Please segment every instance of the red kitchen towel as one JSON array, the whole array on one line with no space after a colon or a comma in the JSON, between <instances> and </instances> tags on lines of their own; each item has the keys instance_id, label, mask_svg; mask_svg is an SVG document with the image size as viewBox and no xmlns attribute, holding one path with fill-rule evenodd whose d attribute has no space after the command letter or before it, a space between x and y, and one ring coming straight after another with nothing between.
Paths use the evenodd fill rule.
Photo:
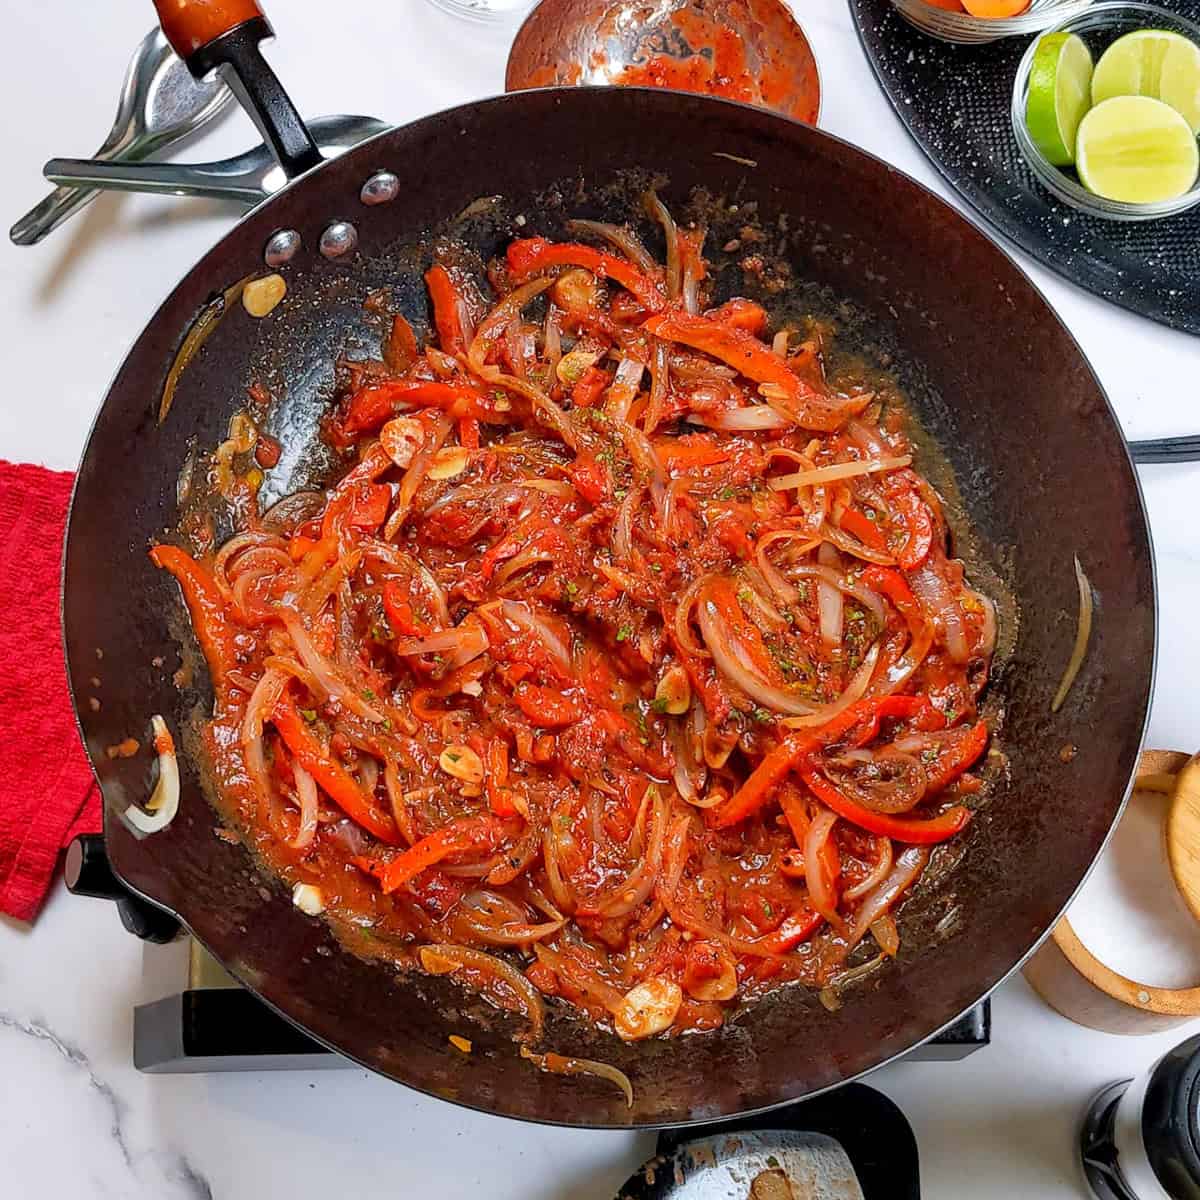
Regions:
<instances>
[{"instance_id":1,"label":"red kitchen towel","mask_svg":"<svg viewBox=\"0 0 1200 1200\"><path fill-rule=\"evenodd\" d=\"M83 750L73 716L65 672L59 614L63 533L73 476L34 465L0 462L0 911L27 922L34 919L49 887L60 851L76 833L99 830L101 823L99 791Z\"/></svg>"}]
</instances>

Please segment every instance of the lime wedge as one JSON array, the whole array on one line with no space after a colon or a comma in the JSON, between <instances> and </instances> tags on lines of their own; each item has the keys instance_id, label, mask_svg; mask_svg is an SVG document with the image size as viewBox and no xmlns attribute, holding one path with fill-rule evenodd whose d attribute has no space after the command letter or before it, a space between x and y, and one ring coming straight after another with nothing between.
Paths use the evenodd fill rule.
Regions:
<instances>
[{"instance_id":1,"label":"lime wedge","mask_svg":"<svg viewBox=\"0 0 1200 1200\"><path fill-rule=\"evenodd\" d=\"M1096 66L1092 81L1092 101L1096 104L1116 96L1144 96L1162 100L1184 116L1194 133L1200 131L1200 45L1181 35L1167 30L1147 29L1126 34L1110 45Z\"/></svg>"},{"instance_id":2,"label":"lime wedge","mask_svg":"<svg viewBox=\"0 0 1200 1200\"><path fill-rule=\"evenodd\" d=\"M1093 66L1087 46L1076 34L1060 33L1045 34L1037 44L1030 72L1026 106L1026 125L1032 139L1047 161L1056 166L1067 166L1073 164L1076 134L1080 121L1089 108Z\"/></svg>"},{"instance_id":3,"label":"lime wedge","mask_svg":"<svg viewBox=\"0 0 1200 1200\"><path fill-rule=\"evenodd\" d=\"M1179 112L1159 100L1138 96L1119 96L1100 102L1085 115L1079 126L1076 147L1076 167L1082 184L1097 195L1113 200L1135 203L1151 203L1173 199L1190 190L1200 169L1200 148L1189 124Z\"/></svg>"}]
</instances>

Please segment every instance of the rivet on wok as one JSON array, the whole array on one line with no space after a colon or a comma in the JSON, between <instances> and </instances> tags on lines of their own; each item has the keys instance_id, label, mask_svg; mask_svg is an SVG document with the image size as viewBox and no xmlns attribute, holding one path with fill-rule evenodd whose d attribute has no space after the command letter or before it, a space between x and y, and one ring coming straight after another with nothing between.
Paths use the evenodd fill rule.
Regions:
<instances>
[{"instance_id":1,"label":"rivet on wok","mask_svg":"<svg viewBox=\"0 0 1200 1200\"><path fill-rule=\"evenodd\" d=\"M264 252L264 262L271 267L279 267L289 262L301 248L302 240L300 233L291 229L282 229L273 234L267 243Z\"/></svg>"},{"instance_id":2,"label":"rivet on wok","mask_svg":"<svg viewBox=\"0 0 1200 1200\"><path fill-rule=\"evenodd\" d=\"M361 190L360 197L363 204L372 206L389 203L398 197L400 189L400 181L397 175L392 172L384 170L377 172L367 179Z\"/></svg>"},{"instance_id":3,"label":"rivet on wok","mask_svg":"<svg viewBox=\"0 0 1200 1200\"><path fill-rule=\"evenodd\" d=\"M358 235L354 226L348 222L338 221L328 226L321 236L319 244L320 253L328 259L338 258L354 250L358 242Z\"/></svg>"}]
</instances>

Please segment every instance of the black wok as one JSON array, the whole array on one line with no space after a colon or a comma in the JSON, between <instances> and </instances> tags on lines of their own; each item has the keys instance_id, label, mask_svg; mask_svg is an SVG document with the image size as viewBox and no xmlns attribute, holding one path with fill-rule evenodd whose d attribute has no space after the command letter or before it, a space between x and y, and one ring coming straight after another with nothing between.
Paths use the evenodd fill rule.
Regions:
<instances>
[{"instance_id":1,"label":"black wok","mask_svg":"<svg viewBox=\"0 0 1200 1200\"><path fill-rule=\"evenodd\" d=\"M381 136L300 179L247 217L201 260L163 304L124 362L100 410L79 471L66 544L64 619L70 679L85 743L106 798L105 834L112 867L131 889L171 912L244 984L323 1043L408 1086L499 1114L588 1126L682 1123L758 1110L844 1082L917 1045L976 1003L1019 964L1053 924L1087 873L1120 812L1139 749L1152 681L1155 637L1154 584L1146 519L1126 447L1104 394L1075 342L1026 277L984 235L929 192L878 160L822 132L752 108L666 91L578 88L514 94L451 110ZM332 362L340 353L376 354L379 334L364 318L363 298L384 285L419 329L428 321L421 277L434 235L480 197L502 196L453 227L487 258L519 229L554 235L572 214L623 221L635 210L635 189L655 174L676 209L698 202L729 219L731 203L771 232L770 252L847 304L843 319L868 355L887 356L911 393L916 414L948 461L974 538L957 546L1010 597L1004 627L1014 643L990 682L1007 768L994 767L990 802L968 829L960 860L904 906L902 958L829 1013L805 990L782 990L715 1034L628 1045L552 1010L545 1047L616 1063L632 1077L637 1101L630 1112L607 1083L541 1074L517 1056L511 1022L444 978L408 977L343 950L322 923L295 910L285 889L259 872L245 848L218 839L194 732L212 700L203 676L182 689L171 678L190 637L174 582L151 565L146 548L177 524L176 478L192 446L215 446L252 383L264 383L277 398L267 428L286 448L267 490L278 495L309 482L316 422L331 398ZM263 267L264 246L279 229L298 230L304 244L284 268L289 297L267 321L233 308L187 370L166 423L156 422L160 389L185 332L214 293ZM104 748L147 732L150 714L162 713L183 744L181 812L164 832L138 839L117 815L150 792L153 755L109 759ZM253 19L197 53L202 65L232 60L259 104L261 122L292 168L309 164L301 125L255 54L264 26ZM1097 621L1085 667L1061 712L1051 716L1050 701L1070 651L1078 605L1072 555L1084 564L1097 595ZM330 260L318 248L331 221L353 223L358 248ZM399 175L399 195L389 203L364 205L362 184L380 169ZM474 1040L470 1056L447 1048L452 1032Z\"/></svg>"}]
</instances>

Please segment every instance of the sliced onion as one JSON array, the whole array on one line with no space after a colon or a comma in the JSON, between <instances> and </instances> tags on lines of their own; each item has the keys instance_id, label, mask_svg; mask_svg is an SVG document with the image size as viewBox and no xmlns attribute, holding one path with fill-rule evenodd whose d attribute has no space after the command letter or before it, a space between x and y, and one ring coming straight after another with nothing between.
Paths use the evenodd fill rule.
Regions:
<instances>
[{"instance_id":1,"label":"sliced onion","mask_svg":"<svg viewBox=\"0 0 1200 1200\"><path fill-rule=\"evenodd\" d=\"M890 449L879 436L877 432L868 425L852 417L846 424L845 431L856 443L876 458L881 458L887 454Z\"/></svg>"},{"instance_id":2,"label":"sliced onion","mask_svg":"<svg viewBox=\"0 0 1200 1200\"><path fill-rule=\"evenodd\" d=\"M823 484L878 472L892 470L908 466L912 460L910 454L898 457L835 464L772 478L767 483L773 490L786 490Z\"/></svg>"},{"instance_id":3,"label":"sliced onion","mask_svg":"<svg viewBox=\"0 0 1200 1200\"><path fill-rule=\"evenodd\" d=\"M426 478L434 457L448 436L453 423L447 415L439 414L420 448L405 472L392 511L385 524L383 532L386 539L393 539L402 527L408 516L417 491Z\"/></svg>"},{"instance_id":4,"label":"sliced onion","mask_svg":"<svg viewBox=\"0 0 1200 1200\"><path fill-rule=\"evenodd\" d=\"M179 772L173 738L162 716L155 714L151 719L154 746L157 754L158 778L145 810L132 804L127 807L124 814L126 820L138 830L148 834L160 831L168 826L177 814L180 794Z\"/></svg>"},{"instance_id":5,"label":"sliced onion","mask_svg":"<svg viewBox=\"0 0 1200 1200\"><path fill-rule=\"evenodd\" d=\"M826 769L840 791L869 811L891 815L909 812L923 800L928 786L928 776L924 767L916 757L897 749L885 749L878 752L867 752L865 762L844 755L826 764Z\"/></svg>"},{"instance_id":6,"label":"sliced onion","mask_svg":"<svg viewBox=\"0 0 1200 1200\"><path fill-rule=\"evenodd\" d=\"M659 340L655 342L651 367L651 388L643 424L646 434L653 433L662 420L664 415L670 380L668 347L665 342Z\"/></svg>"},{"instance_id":7,"label":"sliced onion","mask_svg":"<svg viewBox=\"0 0 1200 1200\"><path fill-rule=\"evenodd\" d=\"M482 378L487 379L499 373L499 369L486 364L487 354L493 343L503 336L512 319L519 316L526 304L545 291L555 282L552 276L535 279L516 288L503 299L477 328L469 346L468 359L471 369Z\"/></svg>"},{"instance_id":8,"label":"sliced onion","mask_svg":"<svg viewBox=\"0 0 1200 1200\"><path fill-rule=\"evenodd\" d=\"M291 530L301 524L318 516L324 509L327 500L323 493L316 491L301 491L282 498L265 511L260 519L260 524L265 531L273 533L280 533Z\"/></svg>"},{"instance_id":9,"label":"sliced onion","mask_svg":"<svg viewBox=\"0 0 1200 1200\"><path fill-rule=\"evenodd\" d=\"M855 599L876 618L881 626L886 624L887 614L883 598L875 591L837 571L823 561L818 564L799 564L788 568L793 577L821 579L839 591ZM819 552L818 557L824 560L829 555L823 555ZM821 550L829 549L826 545L822 545Z\"/></svg>"},{"instance_id":10,"label":"sliced onion","mask_svg":"<svg viewBox=\"0 0 1200 1200\"><path fill-rule=\"evenodd\" d=\"M837 899L830 880L822 865L820 855L838 820L837 815L823 808L810 823L804 839L803 851L806 870L805 875L809 896L809 901L815 911L825 918L833 927L840 927L843 923L837 911Z\"/></svg>"},{"instance_id":11,"label":"sliced onion","mask_svg":"<svg viewBox=\"0 0 1200 1200\"><path fill-rule=\"evenodd\" d=\"M859 559L880 565L894 566L896 561L892 554L869 547L834 524L827 521L821 527L820 532L822 539L831 543L843 552Z\"/></svg>"},{"instance_id":12,"label":"sliced onion","mask_svg":"<svg viewBox=\"0 0 1200 1200\"><path fill-rule=\"evenodd\" d=\"M881 950L890 957L895 957L898 952L900 941L896 923L890 914L883 914L875 919L870 926L870 930Z\"/></svg>"},{"instance_id":13,"label":"sliced onion","mask_svg":"<svg viewBox=\"0 0 1200 1200\"><path fill-rule=\"evenodd\" d=\"M551 379L555 376L558 364L561 360L562 355L561 332L559 321L560 311L555 304L549 303L547 310L543 335L543 354Z\"/></svg>"},{"instance_id":14,"label":"sliced onion","mask_svg":"<svg viewBox=\"0 0 1200 1200\"><path fill-rule=\"evenodd\" d=\"M489 643L487 634L480 622L465 620L460 626L421 637L395 640L392 644L393 651L400 656L410 656L452 653L451 666L463 665L488 649Z\"/></svg>"},{"instance_id":15,"label":"sliced onion","mask_svg":"<svg viewBox=\"0 0 1200 1200\"><path fill-rule=\"evenodd\" d=\"M537 941L558 931L565 924L566 918L534 925L528 922L519 905L497 893L478 888L464 896L455 920L469 930L472 935L489 944L499 946L519 946Z\"/></svg>"},{"instance_id":16,"label":"sliced onion","mask_svg":"<svg viewBox=\"0 0 1200 1200\"><path fill-rule=\"evenodd\" d=\"M541 642L559 667L569 675L572 668L571 658L568 646L540 613L530 603L505 599L500 602L500 608L505 618L518 627L535 635Z\"/></svg>"},{"instance_id":17,"label":"sliced onion","mask_svg":"<svg viewBox=\"0 0 1200 1200\"><path fill-rule=\"evenodd\" d=\"M624 995L596 973L573 956L553 949L542 943L534 945L534 951L539 961L551 969L558 977L567 981L588 999L611 1014L619 1012L624 1003Z\"/></svg>"},{"instance_id":18,"label":"sliced onion","mask_svg":"<svg viewBox=\"0 0 1200 1200\"><path fill-rule=\"evenodd\" d=\"M296 835L288 844L292 849L305 850L313 843L318 823L318 793L315 779L298 762L293 761L292 766L300 808L300 825Z\"/></svg>"},{"instance_id":19,"label":"sliced onion","mask_svg":"<svg viewBox=\"0 0 1200 1200\"><path fill-rule=\"evenodd\" d=\"M607 391L605 401L605 411L610 418L617 421L626 421L633 401L637 397L646 365L633 357L623 357L618 364L613 381Z\"/></svg>"},{"instance_id":20,"label":"sliced onion","mask_svg":"<svg viewBox=\"0 0 1200 1200\"><path fill-rule=\"evenodd\" d=\"M790 728L801 728L822 726L835 718L865 695L870 684L880 652L879 642L871 646L858 669L847 687L837 699L816 709L807 715L785 718L782 723Z\"/></svg>"},{"instance_id":21,"label":"sliced onion","mask_svg":"<svg viewBox=\"0 0 1200 1200\"><path fill-rule=\"evenodd\" d=\"M652 785L646 790L653 793L650 837L648 845L640 863L625 880L610 886L602 893L581 904L578 910L579 915L592 915L607 919L625 916L639 908L652 892L660 870L667 831L668 804L657 788Z\"/></svg>"},{"instance_id":22,"label":"sliced onion","mask_svg":"<svg viewBox=\"0 0 1200 1200\"><path fill-rule=\"evenodd\" d=\"M574 219L567 222L567 229L574 233L588 233L607 242L627 258L640 270L645 273L653 273L659 269L652 256L635 233L627 227L584 219Z\"/></svg>"},{"instance_id":23,"label":"sliced onion","mask_svg":"<svg viewBox=\"0 0 1200 1200\"><path fill-rule=\"evenodd\" d=\"M800 549L800 554L812 549L820 544L819 539L811 539L803 531L787 530L777 530L766 534L758 540L755 560L761 574L780 602L789 607L795 605L800 600L800 593L771 563L766 553L768 547L780 541L801 541L806 543Z\"/></svg>"},{"instance_id":24,"label":"sliced onion","mask_svg":"<svg viewBox=\"0 0 1200 1200\"><path fill-rule=\"evenodd\" d=\"M768 405L762 404L702 412L692 411L687 418L688 422L719 430L734 432L779 430L792 427L793 422Z\"/></svg>"},{"instance_id":25,"label":"sliced onion","mask_svg":"<svg viewBox=\"0 0 1200 1200\"><path fill-rule=\"evenodd\" d=\"M851 948L859 943L875 921L893 907L902 895L920 875L929 859L931 853L927 847L910 846L899 855L887 877L864 899L855 917L848 939Z\"/></svg>"},{"instance_id":26,"label":"sliced onion","mask_svg":"<svg viewBox=\"0 0 1200 1200\"><path fill-rule=\"evenodd\" d=\"M631 558L633 551L633 520L642 499L642 488L632 487L621 504L613 528L613 549L620 560L628 562Z\"/></svg>"},{"instance_id":27,"label":"sliced onion","mask_svg":"<svg viewBox=\"0 0 1200 1200\"><path fill-rule=\"evenodd\" d=\"M983 610L984 616L981 626L978 653L986 658L990 658L995 649L997 634L997 622L995 606L990 598L982 593L976 592L972 594Z\"/></svg>"},{"instance_id":28,"label":"sliced onion","mask_svg":"<svg viewBox=\"0 0 1200 1200\"><path fill-rule=\"evenodd\" d=\"M423 968L431 974L446 974L463 967L504 984L512 992L530 1023L528 1038L535 1042L540 1039L544 1024L545 1008L541 995L525 976L510 964L493 955L464 946L452 944L431 944L420 949L419 955Z\"/></svg>"},{"instance_id":29,"label":"sliced onion","mask_svg":"<svg viewBox=\"0 0 1200 1200\"><path fill-rule=\"evenodd\" d=\"M875 840L877 855L876 861L870 872L858 883L846 889L843 894L844 900L853 901L870 892L886 878L893 866L893 843L889 837L878 836Z\"/></svg>"},{"instance_id":30,"label":"sliced onion","mask_svg":"<svg viewBox=\"0 0 1200 1200\"><path fill-rule=\"evenodd\" d=\"M840 589L823 578L818 578L817 593L820 638L826 645L832 648L840 647L843 639L844 621L844 605ZM831 569L837 566L839 561L836 550L827 543L823 543L818 549L818 559L820 564Z\"/></svg>"},{"instance_id":31,"label":"sliced onion","mask_svg":"<svg viewBox=\"0 0 1200 1200\"><path fill-rule=\"evenodd\" d=\"M272 793L266 767L263 742L263 727L277 704L288 682L288 675L274 668L268 668L258 681L248 700L240 730L240 738L249 773L262 798L271 799Z\"/></svg>"},{"instance_id":32,"label":"sliced onion","mask_svg":"<svg viewBox=\"0 0 1200 1200\"><path fill-rule=\"evenodd\" d=\"M814 706L783 689L773 685L748 667L734 642L733 636L714 606L702 597L696 611L698 620L707 646L720 673L743 692L770 710L797 715L811 713Z\"/></svg>"},{"instance_id":33,"label":"sliced onion","mask_svg":"<svg viewBox=\"0 0 1200 1200\"><path fill-rule=\"evenodd\" d=\"M318 651L306 629L300 616L293 610L281 606L279 611L290 638L302 662L318 682L323 691L350 711L376 724L384 722L384 715L361 696L360 692L344 680L335 666Z\"/></svg>"},{"instance_id":34,"label":"sliced onion","mask_svg":"<svg viewBox=\"0 0 1200 1200\"><path fill-rule=\"evenodd\" d=\"M1086 655L1091 631L1093 615L1093 598L1090 583L1076 555L1074 565L1079 594L1079 612L1076 636L1070 660L1052 702L1051 711L1056 712L1061 708L1073 684Z\"/></svg>"},{"instance_id":35,"label":"sliced onion","mask_svg":"<svg viewBox=\"0 0 1200 1200\"><path fill-rule=\"evenodd\" d=\"M946 641L947 650L954 662L965 663L970 655L961 608L945 579L929 566L925 566L909 574L909 581L914 593L930 617L939 621Z\"/></svg>"},{"instance_id":36,"label":"sliced onion","mask_svg":"<svg viewBox=\"0 0 1200 1200\"><path fill-rule=\"evenodd\" d=\"M648 212L663 228L666 246L666 277L669 299L676 299L680 296L682 284L682 268L678 229L676 223L668 210L654 190L650 190L645 193L644 202Z\"/></svg>"},{"instance_id":37,"label":"sliced onion","mask_svg":"<svg viewBox=\"0 0 1200 1200\"><path fill-rule=\"evenodd\" d=\"M446 593L427 566L413 555L392 543L376 539L366 539L361 546L363 558L382 561L393 567L411 574L423 585L434 606L435 616L440 625L448 626L450 622ZM429 511L436 506L431 505Z\"/></svg>"},{"instance_id":38,"label":"sliced onion","mask_svg":"<svg viewBox=\"0 0 1200 1200\"><path fill-rule=\"evenodd\" d=\"M541 1054L532 1052L525 1045L520 1048L521 1056L530 1061L539 1069L548 1073L572 1076L579 1075L591 1075L611 1082L620 1090L629 1108L633 1107L634 1094L631 1081L625 1073L612 1065L598 1061L549 1053Z\"/></svg>"}]
</instances>

